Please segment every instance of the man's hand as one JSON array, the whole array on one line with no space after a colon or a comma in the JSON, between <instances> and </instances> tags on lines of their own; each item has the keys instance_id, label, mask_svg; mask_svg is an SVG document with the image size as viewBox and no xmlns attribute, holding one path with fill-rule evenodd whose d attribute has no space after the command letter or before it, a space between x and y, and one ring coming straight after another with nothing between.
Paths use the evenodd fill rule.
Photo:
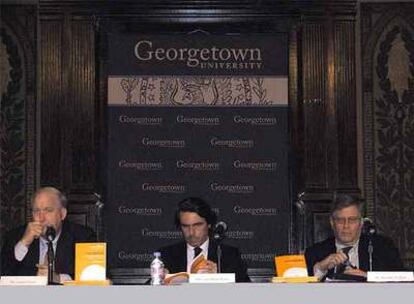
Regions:
<instances>
[{"instance_id":1,"label":"man's hand","mask_svg":"<svg viewBox=\"0 0 414 304\"><path fill-rule=\"evenodd\" d=\"M320 271L325 272L326 272L335 267L345 262L348 258L343 252L339 252L337 253L331 254L323 260L315 264L315 268L316 266Z\"/></svg>"},{"instance_id":2,"label":"man's hand","mask_svg":"<svg viewBox=\"0 0 414 304\"><path fill-rule=\"evenodd\" d=\"M198 273L217 273L217 264L209 260L205 260L207 261L201 266L197 272Z\"/></svg>"},{"instance_id":3,"label":"man's hand","mask_svg":"<svg viewBox=\"0 0 414 304\"><path fill-rule=\"evenodd\" d=\"M29 247L33 240L39 238L44 231L46 227L39 222L33 221L35 222L29 222L27 226L24 234L21 240L20 241L27 247Z\"/></svg>"},{"instance_id":4,"label":"man's hand","mask_svg":"<svg viewBox=\"0 0 414 304\"><path fill-rule=\"evenodd\" d=\"M344 274L354 275L358 276L367 277L367 273L364 271L360 269L356 269L348 267L347 267L344 272Z\"/></svg>"}]
</instances>

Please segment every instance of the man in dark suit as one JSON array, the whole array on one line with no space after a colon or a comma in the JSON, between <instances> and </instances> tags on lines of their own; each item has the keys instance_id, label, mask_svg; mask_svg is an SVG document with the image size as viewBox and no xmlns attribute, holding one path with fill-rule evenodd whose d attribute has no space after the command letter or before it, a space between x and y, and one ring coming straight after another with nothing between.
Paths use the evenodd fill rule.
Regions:
<instances>
[{"instance_id":1,"label":"man in dark suit","mask_svg":"<svg viewBox=\"0 0 414 304\"><path fill-rule=\"evenodd\" d=\"M48 275L47 260L47 242L45 234L48 227L53 227L56 232L56 236L53 241L53 245L55 254L55 272L54 280L59 282L72 279L74 272L74 265L75 243L80 242L87 242L96 240L94 232L86 227L64 221L67 214L67 199L58 189L51 187L45 187L40 189L33 195L32 202L32 221L26 225L13 230L8 233L5 238L1 254L1 264L2 275Z\"/></svg>"},{"instance_id":2,"label":"man in dark suit","mask_svg":"<svg viewBox=\"0 0 414 304\"><path fill-rule=\"evenodd\" d=\"M360 202L347 195L339 194L334 200L330 218L331 227L334 233L334 237L329 238L306 249L305 254L309 275L314 275L319 277L323 280L327 277L337 277L342 274L358 276L362 278L366 277L366 273L369 269L369 238L371 238L373 251L372 260L372 267L374 271L398 271L403 270L403 265L398 250L390 239L380 235L370 235L361 234L363 226L362 211L362 206Z\"/></svg>"},{"instance_id":3,"label":"man in dark suit","mask_svg":"<svg viewBox=\"0 0 414 304\"><path fill-rule=\"evenodd\" d=\"M201 251L207 259L207 261L198 272L211 273L217 273L217 242L209 237L209 233L216 222L216 215L211 209L209 205L200 198L191 197L179 202L175 215L175 225L182 230L185 241L161 248L161 257L168 271L172 273L185 271L190 272L189 266L192 261ZM238 249L227 245L221 244L222 253L221 264L221 272L226 273L235 273L236 277L236 282L251 282L247 274L245 265L242 260Z\"/></svg>"}]
</instances>

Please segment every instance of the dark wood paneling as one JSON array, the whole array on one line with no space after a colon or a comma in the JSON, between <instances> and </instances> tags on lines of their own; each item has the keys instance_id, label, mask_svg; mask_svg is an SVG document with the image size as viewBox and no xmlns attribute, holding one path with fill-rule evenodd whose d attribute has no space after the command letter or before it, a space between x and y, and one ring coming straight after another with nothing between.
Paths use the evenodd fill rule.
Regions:
<instances>
[{"instance_id":1,"label":"dark wood paneling","mask_svg":"<svg viewBox=\"0 0 414 304\"><path fill-rule=\"evenodd\" d=\"M42 185L55 185L62 189L64 169L62 161L63 157L62 151L65 144L64 131L67 127L64 120L65 113L64 106L65 95L64 97L62 78L63 76L62 58L67 54L64 51L62 44L63 37L62 36L63 22L62 18L54 18L56 19L44 20L41 23L40 50L39 85L40 89L39 93L41 137L40 135L41 148L41 164L40 171Z\"/></svg>"},{"instance_id":2,"label":"dark wood paneling","mask_svg":"<svg viewBox=\"0 0 414 304\"><path fill-rule=\"evenodd\" d=\"M356 111L357 107L356 100L355 52L355 30L354 22L344 21L337 21L334 26L335 71L335 88L334 92L336 107L338 157L337 162L337 183L336 188L342 190L349 190L354 191L357 187L357 141L356 122L357 124Z\"/></svg>"},{"instance_id":3,"label":"dark wood paneling","mask_svg":"<svg viewBox=\"0 0 414 304\"><path fill-rule=\"evenodd\" d=\"M327 189L327 149L326 134L327 130L326 109L326 57L325 34L323 24L317 23L303 24L302 35L302 78L303 113L304 122L303 131L304 150L303 177L306 189Z\"/></svg>"}]
</instances>

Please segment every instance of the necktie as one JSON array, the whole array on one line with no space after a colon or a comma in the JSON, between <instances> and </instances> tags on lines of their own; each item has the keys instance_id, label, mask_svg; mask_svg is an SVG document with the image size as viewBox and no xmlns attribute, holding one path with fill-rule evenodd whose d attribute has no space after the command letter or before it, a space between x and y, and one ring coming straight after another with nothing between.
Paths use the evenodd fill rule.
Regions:
<instances>
[{"instance_id":1,"label":"necktie","mask_svg":"<svg viewBox=\"0 0 414 304\"><path fill-rule=\"evenodd\" d=\"M350 250L354 247L350 246L348 247L342 248L341 251L346 255L348 259L343 263L342 264L337 266L336 271L336 273L343 273L348 265L349 266L353 267L349 260L349 254Z\"/></svg>"},{"instance_id":2,"label":"necktie","mask_svg":"<svg viewBox=\"0 0 414 304\"><path fill-rule=\"evenodd\" d=\"M195 247L194 250L194 258L198 256L202 251L203 250L199 247Z\"/></svg>"}]
</instances>

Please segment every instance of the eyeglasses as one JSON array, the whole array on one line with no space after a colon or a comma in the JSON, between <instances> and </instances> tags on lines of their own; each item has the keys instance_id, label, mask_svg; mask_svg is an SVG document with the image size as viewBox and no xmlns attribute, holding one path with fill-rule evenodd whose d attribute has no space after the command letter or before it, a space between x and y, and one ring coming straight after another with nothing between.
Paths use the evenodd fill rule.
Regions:
<instances>
[{"instance_id":1,"label":"eyeglasses","mask_svg":"<svg viewBox=\"0 0 414 304\"><path fill-rule=\"evenodd\" d=\"M32 213L36 215L40 214L41 212L46 213L52 213L57 209L54 207L46 207L44 208L34 208L32 209Z\"/></svg>"},{"instance_id":2,"label":"eyeglasses","mask_svg":"<svg viewBox=\"0 0 414 304\"><path fill-rule=\"evenodd\" d=\"M354 225L359 223L361 221L361 217L347 217L349 218L341 217L333 217L333 222L334 220L335 224L344 225L347 223L350 225Z\"/></svg>"}]
</instances>

